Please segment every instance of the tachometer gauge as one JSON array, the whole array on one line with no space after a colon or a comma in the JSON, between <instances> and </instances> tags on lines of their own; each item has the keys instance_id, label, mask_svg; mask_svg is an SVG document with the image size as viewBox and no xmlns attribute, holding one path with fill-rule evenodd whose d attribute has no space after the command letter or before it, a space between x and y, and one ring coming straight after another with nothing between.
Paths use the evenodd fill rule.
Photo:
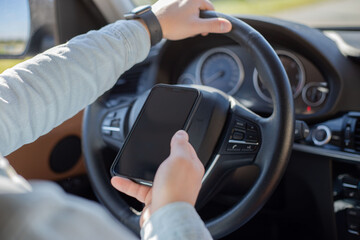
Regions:
<instances>
[{"instance_id":1,"label":"tachometer gauge","mask_svg":"<svg viewBox=\"0 0 360 240\"><path fill-rule=\"evenodd\" d=\"M329 91L327 87L327 83L325 82L313 82L306 84L302 92L302 98L303 100L307 105L312 107L316 107L320 105L324 102Z\"/></svg>"},{"instance_id":2,"label":"tachometer gauge","mask_svg":"<svg viewBox=\"0 0 360 240\"><path fill-rule=\"evenodd\" d=\"M278 50L277 53L285 69L289 79L294 99L298 97L302 91L305 83L305 73L304 68L300 60L293 54L287 51L283 50ZM255 89L258 94L261 98L267 102L271 103L272 101L269 93L263 85L256 69L255 68L253 76L253 81Z\"/></svg>"},{"instance_id":3,"label":"tachometer gauge","mask_svg":"<svg viewBox=\"0 0 360 240\"><path fill-rule=\"evenodd\" d=\"M196 79L198 83L206 86L210 86L218 89L230 95L236 93L240 87L243 81L244 77L244 69L241 61L237 55L229 49L223 48L214 48L204 53L199 60L196 71Z\"/></svg>"}]
</instances>

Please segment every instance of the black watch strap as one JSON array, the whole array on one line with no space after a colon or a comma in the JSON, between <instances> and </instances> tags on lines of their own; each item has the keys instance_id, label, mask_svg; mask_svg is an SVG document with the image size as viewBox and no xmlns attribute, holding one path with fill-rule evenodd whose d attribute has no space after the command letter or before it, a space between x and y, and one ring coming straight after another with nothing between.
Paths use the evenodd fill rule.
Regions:
<instances>
[{"instance_id":1,"label":"black watch strap","mask_svg":"<svg viewBox=\"0 0 360 240\"><path fill-rule=\"evenodd\" d=\"M163 37L162 32L161 26L156 16L153 12L152 12L150 4L145 6L141 6L134 9L129 13L124 15L125 19L129 20L132 19L139 19L139 18L143 20L147 26L150 33L151 45L152 46L156 44L161 41L162 37Z\"/></svg>"}]
</instances>

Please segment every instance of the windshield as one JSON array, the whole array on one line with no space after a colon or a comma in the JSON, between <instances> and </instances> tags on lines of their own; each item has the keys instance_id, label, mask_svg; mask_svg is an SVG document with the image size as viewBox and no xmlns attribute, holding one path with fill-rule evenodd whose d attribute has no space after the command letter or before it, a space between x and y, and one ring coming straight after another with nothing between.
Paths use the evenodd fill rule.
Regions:
<instances>
[{"instance_id":1,"label":"windshield","mask_svg":"<svg viewBox=\"0 0 360 240\"><path fill-rule=\"evenodd\" d=\"M212 0L213 3L217 11L230 14L251 14L276 17L279 18L305 24L314 27L360 27L360 0ZM133 0L137 5L150 4L156 1L146 0Z\"/></svg>"}]
</instances>

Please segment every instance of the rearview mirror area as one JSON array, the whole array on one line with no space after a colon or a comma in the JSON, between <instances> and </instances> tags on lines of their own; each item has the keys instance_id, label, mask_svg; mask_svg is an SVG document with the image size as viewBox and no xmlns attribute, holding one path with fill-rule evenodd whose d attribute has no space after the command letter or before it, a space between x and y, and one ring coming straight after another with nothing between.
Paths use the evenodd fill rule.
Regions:
<instances>
[{"instance_id":1,"label":"rearview mirror area","mask_svg":"<svg viewBox=\"0 0 360 240\"><path fill-rule=\"evenodd\" d=\"M29 3L28 0L1 0L0 3L0 58L18 58L23 56L26 52L30 37L31 24Z\"/></svg>"}]
</instances>

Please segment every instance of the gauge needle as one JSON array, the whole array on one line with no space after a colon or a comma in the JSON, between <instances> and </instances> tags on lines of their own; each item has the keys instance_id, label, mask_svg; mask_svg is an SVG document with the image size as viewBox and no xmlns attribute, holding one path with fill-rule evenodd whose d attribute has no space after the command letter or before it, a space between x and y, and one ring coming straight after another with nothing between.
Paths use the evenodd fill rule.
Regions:
<instances>
[{"instance_id":1,"label":"gauge needle","mask_svg":"<svg viewBox=\"0 0 360 240\"><path fill-rule=\"evenodd\" d=\"M209 84L221 77L224 76L225 72L224 71L221 71L217 72L212 75L206 79L207 84Z\"/></svg>"}]
</instances>

